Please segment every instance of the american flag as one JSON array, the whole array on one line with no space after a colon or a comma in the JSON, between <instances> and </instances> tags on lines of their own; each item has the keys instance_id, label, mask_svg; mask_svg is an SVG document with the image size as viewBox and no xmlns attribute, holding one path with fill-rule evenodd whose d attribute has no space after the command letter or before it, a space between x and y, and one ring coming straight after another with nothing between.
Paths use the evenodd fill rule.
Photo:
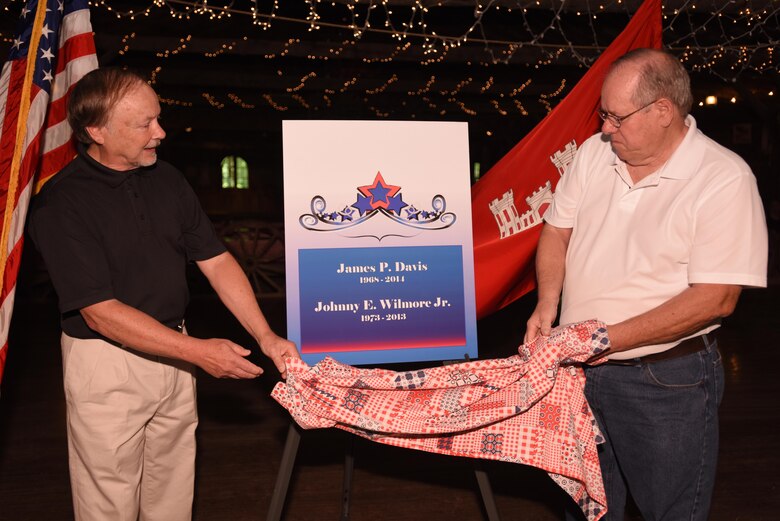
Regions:
<instances>
[{"instance_id":1,"label":"american flag","mask_svg":"<svg viewBox=\"0 0 780 521\"><path fill-rule=\"evenodd\" d=\"M4 369L8 345L8 337L23 242L23 231L31 194L75 156L75 148L71 138L72 133L66 119L66 104L70 89L84 74L97 67L97 62L87 0L29 0L21 11L18 30L0 77L0 209L2 216L2 230L0 236L0 380Z\"/></svg>"}]
</instances>

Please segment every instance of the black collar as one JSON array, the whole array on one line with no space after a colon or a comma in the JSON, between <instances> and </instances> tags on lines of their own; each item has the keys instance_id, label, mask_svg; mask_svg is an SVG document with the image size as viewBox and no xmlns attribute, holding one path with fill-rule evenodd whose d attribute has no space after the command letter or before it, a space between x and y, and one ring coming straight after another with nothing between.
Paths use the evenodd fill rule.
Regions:
<instances>
[{"instance_id":1,"label":"black collar","mask_svg":"<svg viewBox=\"0 0 780 521\"><path fill-rule=\"evenodd\" d=\"M142 167L124 171L112 169L95 160L87 151L87 145L78 142L77 147L78 154L92 167L91 170L95 178L107 184L114 189L122 184L132 175L143 175L148 173L149 169L154 167Z\"/></svg>"}]
</instances>

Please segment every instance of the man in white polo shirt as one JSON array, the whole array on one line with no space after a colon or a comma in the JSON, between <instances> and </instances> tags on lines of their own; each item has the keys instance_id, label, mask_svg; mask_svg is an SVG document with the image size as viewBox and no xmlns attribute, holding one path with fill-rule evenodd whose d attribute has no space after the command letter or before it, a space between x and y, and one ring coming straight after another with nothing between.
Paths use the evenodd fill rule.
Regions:
<instances>
[{"instance_id":1,"label":"man in white polo shirt","mask_svg":"<svg viewBox=\"0 0 780 521\"><path fill-rule=\"evenodd\" d=\"M561 324L596 318L607 323L611 346L602 365L586 367L586 395L606 439L599 452L609 511L604 521L622 520L629 492L646 520L707 520L717 463L718 431L717 409L723 392L723 370L714 335L722 317L732 314L743 286L766 286L767 234L762 205L751 170L741 158L701 134L689 113L692 103L689 75L675 57L660 50L638 49L613 62L602 87L601 104L602 132L585 141L558 186L539 241L537 257L538 304L527 324L526 341L548 333L556 317L562 292Z\"/></svg>"}]
</instances>

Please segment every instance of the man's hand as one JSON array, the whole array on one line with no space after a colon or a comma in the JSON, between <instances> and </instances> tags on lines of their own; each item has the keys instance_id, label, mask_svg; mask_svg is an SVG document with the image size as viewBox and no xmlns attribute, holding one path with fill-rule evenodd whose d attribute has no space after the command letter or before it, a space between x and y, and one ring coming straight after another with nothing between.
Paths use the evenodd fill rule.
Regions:
<instances>
[{"instance_id":1,"label":"man's hand","mask_svg":"<svg viewBox=\"0 0 780 521\"><path fill-rule=\"evenodd\" d=\"M271 359L280 373L282 378L286 380L286 369L285 358L291 357L300 358L298 351L294 343L277 335L270 333L262 338L259 342L262 352Z\"/></svg>"},{"instance_id":2,"label":"man's hand","mask_svg":"<svg viewBox=\"0 0 780 521\"><path fill-rule=\"evenodd\" d=\"M252 352L226 339L205 339L198 340L199 344L196 354L191 361L211 375L218 378L250 379L255 378L263 373L263 369L244 358Z\"/></svg>"},{"instance_id":3,"label":"man's hand","mask_svg":"<svg viewBox=\"0 0 780 521\"><path fill-rule=\"evenodd\" d=\"M282 378L286 378L286 367L284 359L288 357L300 358L295 344L273 333L266 320L260 308L253 290L245 274L238 263L230 253L225 252L205 261L196 261L199 267L207 278L223 302L249 333L255 338L263 353L271 359L281 374Z\"/></svg>"},{"instance_id":4,"label":"man's hand","mask_svg":"<svg viewBox=\"0 0 780 521\"><path fill-rule=\"evenodd\" d=\"M524 338L524 343L535 340L539 335L548 336L551 334L552 324L555 320L557 316L557 302L543 302L539 301L529 320L528 318L526 332Z\"/></svg>"}]
</instances>

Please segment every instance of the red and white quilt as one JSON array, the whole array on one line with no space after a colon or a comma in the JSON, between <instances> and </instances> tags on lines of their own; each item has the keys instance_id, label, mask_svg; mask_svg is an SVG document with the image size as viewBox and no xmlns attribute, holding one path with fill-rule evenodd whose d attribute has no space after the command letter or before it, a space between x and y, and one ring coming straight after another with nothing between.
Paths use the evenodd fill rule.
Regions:
<instances>
[{"instance_id":1,"label":"red and white quilt","mask_svg":"<svg viewBox=\"0 0 780 521\"><path fill-rule=\"evenodd\" d=\"M605 323L593 320L558 327L549 335L520 346L518 354L504 359L481 360L403 372L352 367L327 358L311 367L298 358L287 360L287 380L276 385L271 394L304 429L336 427L380 443L448 455L496 460L530 465L542 469L578 503L588 520L596 521L606 513L606 501L596 449L602 438L584 395L585 376L579 364L610 347Z\"/></svg>"}]
</instances>

